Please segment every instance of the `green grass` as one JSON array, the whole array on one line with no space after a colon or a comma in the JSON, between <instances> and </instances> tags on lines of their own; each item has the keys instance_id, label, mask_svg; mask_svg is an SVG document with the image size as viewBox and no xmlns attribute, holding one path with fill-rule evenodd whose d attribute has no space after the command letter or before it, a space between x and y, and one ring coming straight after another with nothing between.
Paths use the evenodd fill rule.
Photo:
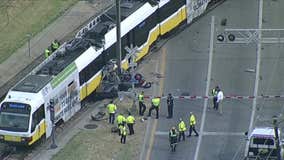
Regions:
<instances>
[{"instance_id":1,"label":"green grass","mask_svg":"<svg viewBox=\"0 0 284 160\"><path fill-rule=\"evenodd\" d=\"M42 30L49 24L52 22L74 4L80 0L0 0L0 42L1 40L0 47L0 63L1 63L14 53L16 50L26 43L28 39L26 35L30 33L34 35Z\"/></svg>"}]
</instances>

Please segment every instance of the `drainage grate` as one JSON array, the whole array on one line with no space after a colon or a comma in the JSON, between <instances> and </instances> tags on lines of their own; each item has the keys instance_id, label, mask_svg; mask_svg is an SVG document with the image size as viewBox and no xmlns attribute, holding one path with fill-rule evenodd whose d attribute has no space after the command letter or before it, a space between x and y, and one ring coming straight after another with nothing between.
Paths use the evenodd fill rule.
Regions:
<instances>
[{"instance_id":1,"label":"drainage grate","mask_svg":"<svg viewBox=\"0 0 284 160\"><path fill-rule=\"evenodd\" d=\"M84 126L84 128L89 129L96 129L98 126L95 124L88 124Z\"/></svg>"}]
</instances>

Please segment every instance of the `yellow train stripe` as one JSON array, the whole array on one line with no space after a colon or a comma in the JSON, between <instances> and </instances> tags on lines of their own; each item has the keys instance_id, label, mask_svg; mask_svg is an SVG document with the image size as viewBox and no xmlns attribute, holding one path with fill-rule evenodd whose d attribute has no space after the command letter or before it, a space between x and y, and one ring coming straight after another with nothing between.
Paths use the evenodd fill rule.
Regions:
<instances>
[{"instance_id":1,"label":"yellow train stripe","mask_svg":"<svg viewBox=\"0 0 284 160\"><path fill-rule=\"evenodd\" d=\"M45 120L42 120L39 125L32 134L32 141L29 142L28 145L32 145L32 144L40 139L46 132L46 125Z\"/></svg>"},{"instance_id":2,"label":"yellow train stripe","mask_svg":"<svg viewBox=\"0 0 284 160\"><path fill-rule=\"evenodd\" d=\"M96 76L95 74L95 78L88 83L87 88L87 96L91 94L92 92L96 90L96 89L99 85L101 81L102 77L102 72L98 73Z\"/></svg>"}]
</instances>

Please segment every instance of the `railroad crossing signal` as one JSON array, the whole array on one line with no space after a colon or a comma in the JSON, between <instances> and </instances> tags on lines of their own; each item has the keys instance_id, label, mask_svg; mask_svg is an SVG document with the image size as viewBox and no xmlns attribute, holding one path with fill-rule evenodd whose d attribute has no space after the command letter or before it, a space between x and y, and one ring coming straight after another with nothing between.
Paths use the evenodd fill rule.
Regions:
<instances>
[{"instance_id":1,"label":"railroad crossing signal","mask_svg":"<svg viewBox=\"0 0 284 160\"><path fill-rule=\"evenodd\" d=\"M137 46L133 47L132 43L130 46L130 49L127 45L125 48L125 50L129 53L126 55L126 59L128 59L130 69L131 68L135 67L137 66L137 62L136 64L135 60L137 56L136 55L137 52L138 54L139 50Z\"/></svg>"},{"instance_id":2,"label":"railroad crossing signal","mask_svg":"<svg viewBox=\"0 0 284 160\"><path fill-rule=\"evenodd\" d=\"M225 29L224 32L217 34L217 43L241 44L245 44L256 43L256 44L260 43L269 44L280 43L284 43L284 29Z\"/></svg>"}]
</instances>

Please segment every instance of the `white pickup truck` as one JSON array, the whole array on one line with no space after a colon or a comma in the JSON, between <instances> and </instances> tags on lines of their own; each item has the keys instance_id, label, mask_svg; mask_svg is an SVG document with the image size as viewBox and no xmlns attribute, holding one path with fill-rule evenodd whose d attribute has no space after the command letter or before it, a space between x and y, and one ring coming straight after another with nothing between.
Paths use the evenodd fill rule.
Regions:
<instances>
[{"instance_id":1,"label":"white pickup truck","mask_svg":"<svg viewBox=\"0 0 284 160\"><path fill-rule=\"evenodd\" d=\"M246 160L277 160L277 151L275 137L275 133L273 128L271 127L258 127L260 128L255 128L249 136L248 134L248 143L246 151ZM283 152L282 143L280 142L281 157L283 156ZM281 136L280 131L278 128L278 133L280 139Z\"/></svg>"}]
</instances>

